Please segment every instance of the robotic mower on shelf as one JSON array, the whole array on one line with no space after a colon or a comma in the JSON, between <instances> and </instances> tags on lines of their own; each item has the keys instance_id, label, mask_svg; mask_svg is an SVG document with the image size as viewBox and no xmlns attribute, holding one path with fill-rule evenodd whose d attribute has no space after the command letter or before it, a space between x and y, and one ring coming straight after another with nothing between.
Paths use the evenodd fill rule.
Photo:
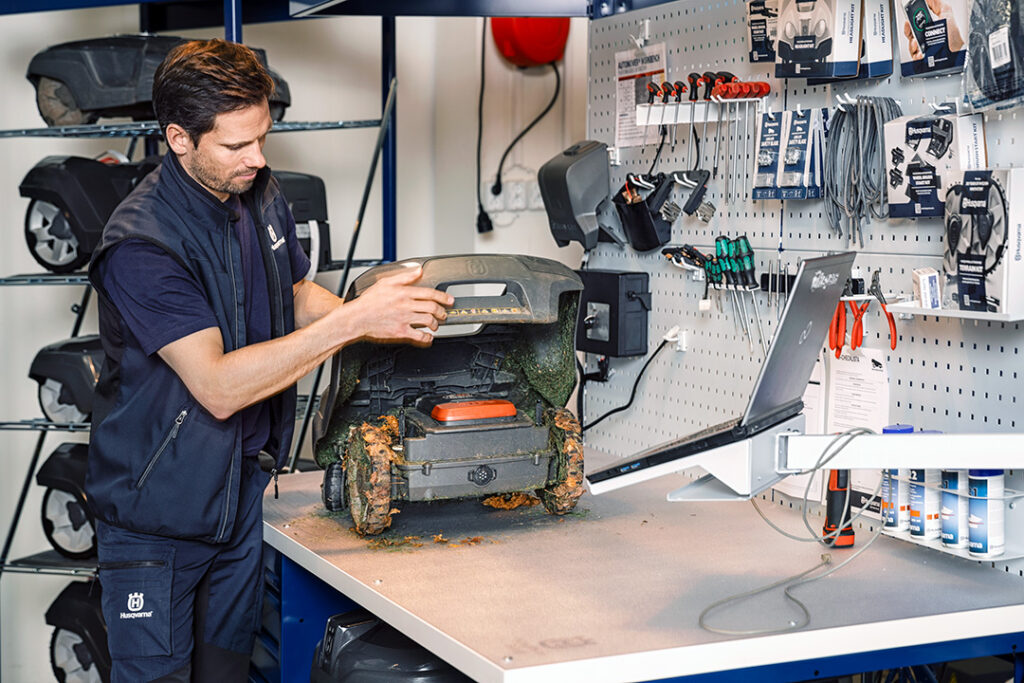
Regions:
<instances>
[{"instance_id":1,"label":"robotic mower on shelf","mask_svg":"<svg viewBox=\"0 0 1024 683\"><path fill-rule=\"evenodd\" d=\"M535 490L548 513L564 514L572 510L583 491L583 456L578 422L564 407L575 386L576 374L573 342L581 280L570 268L549 259L510 255L465 255L409 260L372 268L354 281L346 298L355 299L377 280L415 262L422 262L423 276L419 284L443 290L470 285L501 285L501 295L457 297L431 348L365 343L348 346L334 359L331 384L323 395L314 425L314 446L317 463L324 468L323 501L329 511L348 509L359 534L378 534L391 524L391 509L396 502L467 498Z\"/></svg>"},{"instance_id":2,"label":"robotic mower on shelf","mask_svg":"<svg viewBox=\"0 0 1024 683\"><path fill-rule=\"evenodd\" d=\"M69 273L86 264L99 241L104 225L114 210L142 178L159 164L160 158L152 158L136 163L112 163L75 156L48 156L35 165L18 186L21 196L31 199L25 217L25 236L31 254L41 266L56 273Z\"/></svg>"},{"instance_id":3,"label":"robotic mower on shelf","mask_svg":"<svg viewBox=\"0 0 1024 683\"><path fill-rule=\"evenodd\" d=\"M41 519L45 536L53 548L63 556L73 559L84 559L96 556L97 546L95 530L95 520L87 503L84 485L86 475L88 446L84 443L62 443L51 454L36 474L36 483L46 488L41 505Z\"/></svg>"},{"instance_id":4,"label":"robotic mower on shelf","mask_svg":"<svg viewBox=\"0 0 1024 683\"><path fill-rule=\"evenodd\" d=\"M58 681L81 683L107 683L110 679L112 663L108 649L107 629L101 612L101 587L98 580L74 581L64 588L45 613L45 622L54 627L50 643L50 659L53 672Z\"/></svg>"},{"instance_id":5,"label":"robotic mower on shelf","mask_svg":"<svg viewBox=\"0 0 1024 683\"><path fill-rule=\"evenodd\" d=\"M36 163L19 185L20 194L30 200L25 219L26 242L34 259L47 270L58 273L69 273L87 264L102 235L102 231L111 214L139 181L160 164L161 157L150 157L138 162L119 161L110 152L101 160L72 156L49 156ZM320 177L304 173L274 170L274 174L293 211L300 243L313 262L314 271L330 262L329 225L327 215L325 185Z\"/></svg>"},{"instance_id":6,"label":"robotic mower on shelf","mask_svg":"<svg viewBox=\"0 0 1024 683\"><path fill-rule=\"evenodd\" d=\"M30 62L26 76L35 88L38 109L48 126L74 126L93 123L101 117L130 117L136 120L153 120L155 116L152 106L152 91L154 72L172 48L188 39L178 37L147 35L117 35L107 37L64 43L49 47L36 54ZM282 119L286 108L290 105L290 92L286 81L268 67L276 89L270 99L270 113L274 120ZM258 58L266 66L266 56L263 50L255 49Z\"/></svg>"},{"instance_id":7,"label":"robotic mower on shelf","mask_svg":"<svg viewBox=\"0 0 1024 683\"><path fill-rule=\"evenodd\" d=\"M29 369L29 376L39 384L38 400L45 417L51 421L61 423L79 423L88 421L93 409L94 393L104 358L101 341L98 335L83 335L48 345L38 352Z\"/></svg>"}]
</instances>

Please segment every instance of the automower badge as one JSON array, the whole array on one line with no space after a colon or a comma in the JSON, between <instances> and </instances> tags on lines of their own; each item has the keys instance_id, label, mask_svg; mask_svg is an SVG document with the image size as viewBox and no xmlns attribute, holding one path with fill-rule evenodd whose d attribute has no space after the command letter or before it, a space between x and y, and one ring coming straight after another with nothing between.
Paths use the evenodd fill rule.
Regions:
<instances>
[{"instance_id":1,"label":"automower badge","mask_svg":"<svg viewBox=\"0 0 1024 683\"><path fill-rule=\"evenodd\" d=\"M267 224L267 228L270 238L272 242L271 250L276 250L285 243L284 237L278 237L277 233L271 224Z\"/></svg>"}]
</instances>

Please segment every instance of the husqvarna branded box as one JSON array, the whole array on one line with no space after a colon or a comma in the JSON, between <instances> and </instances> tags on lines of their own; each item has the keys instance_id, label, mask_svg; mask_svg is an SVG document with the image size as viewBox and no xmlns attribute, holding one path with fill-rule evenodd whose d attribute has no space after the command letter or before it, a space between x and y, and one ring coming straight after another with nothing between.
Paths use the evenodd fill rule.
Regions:
<instances>
[{"instance_id":1,"label":"husqvarna branded box","mask_svg":"<svg viewBox=\"0 0 1024 683\"><path fill-rule=\"evenodd\" d=\"M1024 319L1024 200L1024 168L1004 168L1004 169L964 171L960 180L949 188L946 199L944 268L946 279L944 307L1009 315L1011 319Z\"/></svg>"},{"instance_id":2,"label":"husqvarna branded box","mask_svg":"<svg viewBox=\"0 0 1024 683\"><path fill-rule=\"evenodd\" d=\"M776 78L852 78L858 75L861 41L862 0L782 0L779 12L776 67Z\"/></svg>"}]
</instances>

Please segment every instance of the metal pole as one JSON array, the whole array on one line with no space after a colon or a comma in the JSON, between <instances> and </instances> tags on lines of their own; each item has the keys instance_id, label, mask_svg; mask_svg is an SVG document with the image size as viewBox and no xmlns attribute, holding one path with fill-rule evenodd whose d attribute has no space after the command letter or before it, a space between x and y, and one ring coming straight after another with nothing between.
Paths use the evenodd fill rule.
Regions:
<instances>
[{"instance_id":1,"label":"metal pole","mask_svg":"<svg viewBox=\"0 0 1024 683\"><path fill-rule=\"evenodd\" d=\"M242 21L241 0L224 0L224 18L225 40L237 43L242 43Z\"/></svg>"},{"instance_id":2,"label":"metal pole","mask_svg":"<svg viewBox=\"0 0 1024 683\"><path fill-rule=\"evenodd\" d=\"M387 125L383 151L382 184L383 248L382 261L389 262L396 260L397 246L397 195L396 191L397 165L397 117L396 102L392 100L389 121ZM382 17L382 59L381 76L382 112L386 109L391 86L396 77L396 42L394 17Z\"/></svg>"}]
</instances>

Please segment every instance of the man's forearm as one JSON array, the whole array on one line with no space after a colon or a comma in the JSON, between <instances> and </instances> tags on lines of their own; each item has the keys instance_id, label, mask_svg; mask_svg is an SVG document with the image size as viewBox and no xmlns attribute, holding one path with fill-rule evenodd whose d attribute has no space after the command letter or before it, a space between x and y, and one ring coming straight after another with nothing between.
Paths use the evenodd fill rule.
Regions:
<instances>
[{"instance_id":1,"label":"man's forearm","mask_svg":"<svg viewBox=\"0 0 1024 683\"><path fill-rule=\"evenodd\" d=\"M302 328L321 318L342 304L342 300L326 289L309 280L303 280L293 286L295 318L296 328Z\"/></svg>"},{"instance_id":2,"label":"man's forearm","mask_svg":"<svg viewBox=\"0 0 1024 683\"><path fill-rule=\"evenodd\" d=\"M338 334L338 321L331 321L321 318L302 329L280 338L247 346L225 354L220 343L220 332L214 328L201 331L180 340L187 343L177 348L178 341L161 350L161 355L178 373L202 405L216 418L225 419L236 412L276 394L294 384L344 345L355 338L355 334ZM195 353L208 354L207 362L195 363L182 363L180 356L185 353L192 354L191 361L200 360L195 358ZM216 336L216 348L207 343L195 344L189 343L193 337L199 342L202 335Z\"/></svg>"}]
</instances>

